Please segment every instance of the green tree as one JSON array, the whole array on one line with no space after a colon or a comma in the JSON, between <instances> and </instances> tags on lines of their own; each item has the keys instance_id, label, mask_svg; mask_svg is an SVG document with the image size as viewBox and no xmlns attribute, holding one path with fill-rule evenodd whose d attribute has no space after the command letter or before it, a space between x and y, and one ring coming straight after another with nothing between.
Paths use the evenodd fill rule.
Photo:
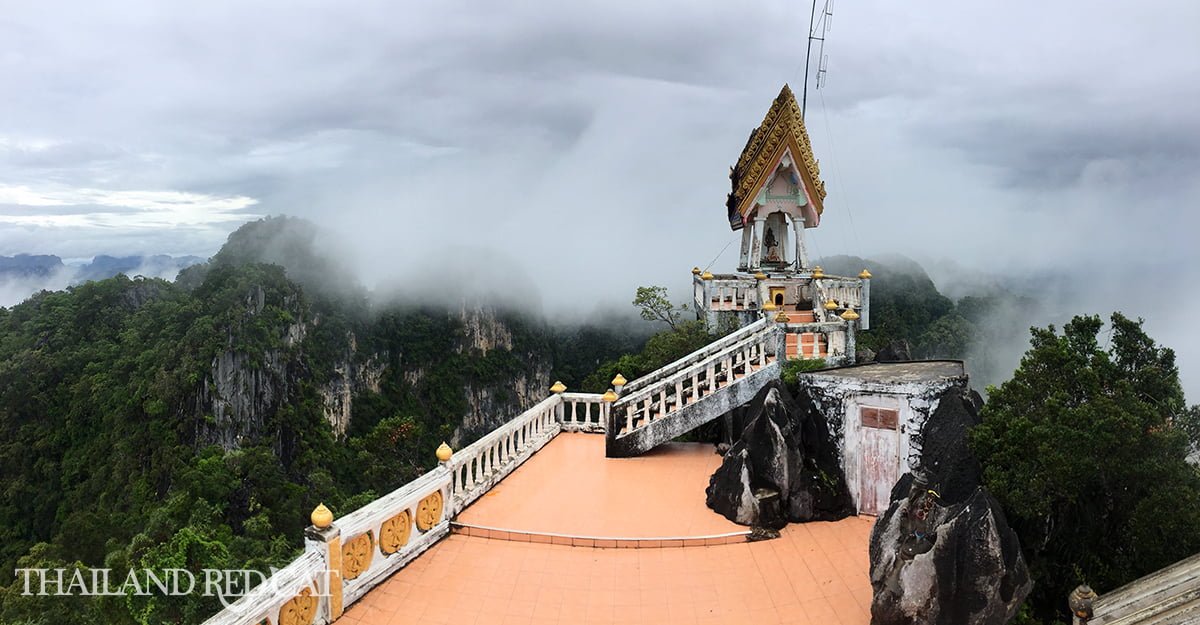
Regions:
<instances>
[{"instance_id":1,"label":"green tree","mask_svg":"<svg viewBox=\"0 0 1200 625\"><path fill-rule=\"evenodd\" d=\"M632 304L640 309L641 317L648 321L661 321L667 324L671 330L676 330L681 322L682 313L688 310L687 304L677 306L673 305L670 301L666 287L658 286L650 286L648 287L638 287Z\"/></svg>"},{"instance_id":2,"label":"green tree","mask_svg":"<svg viewBox=\"0 0 1200 625\"><path fill-rule=\"evenodd\" d=\"M1010 381L992 389L980 423L972 432L972 444L984 468L984 483L1000 502L1019 537L1036 585L1030 599L1033 616L1045 622L1059 616L1066 593L1083 580L1102 593L1200 550L1200 472L1186 461L1188 439L1176 419L1186 411L1173 350L1158 347L1137 322L1114 312L1107 344L1102 347L1099 336L1104 324L1098 316L1076 316L1059 334L1053 326L1032 329L1031 345Z\"/></svg>"},{"instance_id":3,"label":"green tree","mask_svg":"<svg viewBox=\"0 0 1200 625\"><path fill-rule=\"evenodd\" d=\"M917 349L920 356L926 358L947 358L964 359L967 355L973 340L977 334L977 330L974 324L957 314L951 313L937 319L917 338Z\"/></svg>"},{"instance_id":4,"label":"green tree","mask_svg":"<svg viewBox=\"0 0 1200 625\"><path fill-rule=\"evenodd\" d=\"M639 352L625 354L615 360L606 362L584 380L581 386L585 392L602 392L609 387L609 383L618 372L629 380L633 380L660 368L701 348L720 337L711 333L702 320L680 322L676 327L656 334L650 338Z\"/></svg>"}]
</instances>

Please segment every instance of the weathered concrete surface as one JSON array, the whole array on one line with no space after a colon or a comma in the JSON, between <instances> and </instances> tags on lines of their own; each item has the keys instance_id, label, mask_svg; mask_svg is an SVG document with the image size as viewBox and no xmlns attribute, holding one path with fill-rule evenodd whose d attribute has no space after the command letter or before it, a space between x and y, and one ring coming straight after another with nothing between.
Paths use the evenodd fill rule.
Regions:
<instances>
[{"instance_id":1,"label":"weathered concrete surface","mask_svg":"<svg viewBox=\"0 0 1200 625\"><path fill-rule=\"evenodd\" d=\"M746 411L746 424L739 438L725 455L722 466L713 474L706 492L708 506L732 521L744 525L779 528L790 522L842 519L853 511L837 456L822 415L807 395L793 399L780 380L774 380L758 393Z\"/></svg>"},{"instance_id":2,"label":"weathered concrete surface","mask_svg":"<svg viewBox=\"0 0 1200 625\"><path fill-rule=\"evenodd\" d=\"M805 377L820 377L837 378L865 382L877 382L892 385L911 383L922 383L929 384L960 379L966 375L964 362L956 360L930 360L928 361L898 361L883 363L871 363L821 370L806 374Z\"/></svg>"},{"instance_id":3,"label":"weathered concrete surface","mask_svg":"<svg viewBox=\"0 0 1200 625\"><path fill-rule=\"evenodd\" d=\"M903 476L892 491L891 504L873 528L870 546L873 625L1000 625L1011 620L1033 586L1015 534L1008 524L998 503L980 484L980 469L967 444L967 432L979 419L980 397L963 387L950 387L922 429L919 479L910 473Z\"/></svg>"},{"instance_id":4,"label":"weathered concrete surface","mask_svg":"<svg viewBox=\"0 0 1200 625\"><path fill-rule=\"evenodd\" d=\"M864 364L799 374L798 382L819 408L835 446L843 473L847 476L850 495L857 507L861 508L863 484L861 477L863 428L861 424L861 408L866 407L892 408L899 411L898 470L889 483L874 484L880 506L870 511L881 513L886 508L892 487L902 473L916 470L921 466L922 433L930 416L951 387L967 388L968 382L963 363L959 361L915 361Z\"/></svg>"}]
</instances>

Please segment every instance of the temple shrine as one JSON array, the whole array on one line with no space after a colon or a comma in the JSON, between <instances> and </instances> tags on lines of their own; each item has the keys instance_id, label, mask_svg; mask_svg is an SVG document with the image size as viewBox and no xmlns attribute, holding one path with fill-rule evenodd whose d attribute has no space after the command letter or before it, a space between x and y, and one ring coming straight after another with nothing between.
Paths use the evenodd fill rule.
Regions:
<instances>
[{"instance_id":1,"label":"temple shrine","mask_svg":"<svg viewBox=\"0 0 1200 625\"><path fill-rule=\"evenodd\" d=\"M824 359L830 364L846 364L854 360L856 331L870 329L869 296L870 274L865 268L856 278L827 275L820 266L811 266L805 244L805 231L819 227L826 193L799 107L787 84L773 102L762 123L751 134L730 174L731 188L726 204L729 227L742 233L737 273L717 274L698 268L693 269L693 303L698 316L707 320L711 327L746 326L767 314L786 328L786 358Z\"/></svg>"}]
</instances>

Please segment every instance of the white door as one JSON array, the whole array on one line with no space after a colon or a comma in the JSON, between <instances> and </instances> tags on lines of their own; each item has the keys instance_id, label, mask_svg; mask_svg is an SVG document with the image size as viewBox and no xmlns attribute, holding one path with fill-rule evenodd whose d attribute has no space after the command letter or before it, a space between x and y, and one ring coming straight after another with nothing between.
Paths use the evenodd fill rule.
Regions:
<instances>
[{"instance_id":1,"label":"white door","mask_svg":"<svg viewBox=\"0 0 1200 625\"><path fill-rule=\"evenodd\" d=\"M858 510L860 514L878 515L887 509L891 491L899 476L899 455L898 410L892 409L867 407L860 407L861 428L859 474L859 501Z\"/></svg>"}]
</instances>

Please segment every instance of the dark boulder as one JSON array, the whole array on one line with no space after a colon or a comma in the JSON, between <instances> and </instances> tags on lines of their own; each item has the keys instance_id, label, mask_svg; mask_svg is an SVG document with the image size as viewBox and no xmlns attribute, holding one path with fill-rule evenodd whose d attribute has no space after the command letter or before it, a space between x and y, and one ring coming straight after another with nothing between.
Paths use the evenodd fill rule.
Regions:
<instances>
[{"instance_id":1,"label":"dark boulder","mask_svg":"<svg viewBox=\"0 0 1200 625\"><path fill-rule=\"evenodd\" d=\"M855 360L855 364L863 364L875 362L876 354L873 350L865 347L860 347L856 349Z\"/></svg>"},{"instance_id":2,"label":"dark boulder","mask_svg":"<svg viewBox=\"0 0 1200 625\"><path fill-rule=\"evenodd\" d=\"M969 448L969 430L980 422L979 411L984 403L976 391L960 387L952 387L939 398L937 406L915 438L921 449L920 469L933 478L932 488L938 492L943 502L957 503L969 497L982 482L982 471L979 463Z\"/></svg>"},{"instance_id":3,"label":"dark boulder","mask_svg":"<svg viewBox=\"0 0 1200 625\"><path fill-rule=\"evenodd\" d=\"M979 420L978 411L982 403L976 392L953 387L941 399L920 433L921 456L918 474L905 474L893 489L889 508L874 524L870 545L873 625L1000 625L1012 619L1033 586L1015 533L1009 526L997 501L981 485L981 468L968 447L967 433Z\"/></svg>"},{"instance_id":4,"label":"dark boulder","mask_svg":"<svg viewBox=\"0 0 1200 625\"><path fill-rule=\"evenodd\" d=\"M722 464L711 478L706 493L708 506L732 521L744 525L778 528L789 522L839 519L848 516L853 510L838 459L823 417L806 394L795 400L780 381L775 381L760 391L748 406L745 425L738 439L725 455Z\"/></svg>"},{"instance_id":5,"label":"dark boulder","mask_svg":"<svg viewBox=\"0 0 1200 625\"><path fill-rule=\"evenodd\" d=\"M874 358L875 362L903 362L912 360L911 347L907 340L900 339L892 341L877 352Z\"/></svg>"}]
</instances>

